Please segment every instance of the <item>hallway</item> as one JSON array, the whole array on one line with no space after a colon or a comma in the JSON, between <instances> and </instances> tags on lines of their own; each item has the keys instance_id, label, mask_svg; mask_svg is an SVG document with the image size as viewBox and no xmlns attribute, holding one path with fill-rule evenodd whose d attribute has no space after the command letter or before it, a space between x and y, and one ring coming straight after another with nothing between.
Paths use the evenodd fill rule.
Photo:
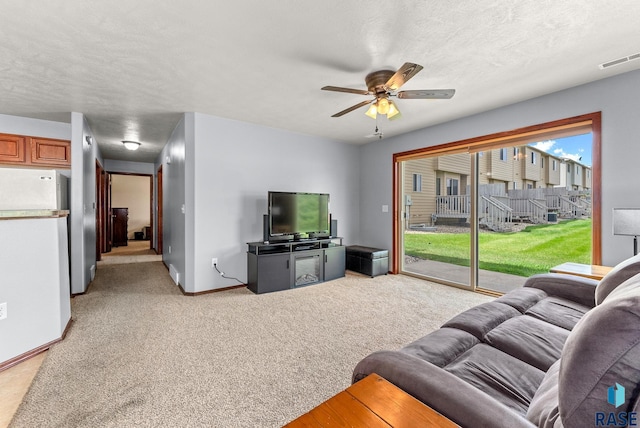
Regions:
<instances>
[{"instance_id":1,"label":"hallway","mask_svg":"<svg viewBox=\"0 0 640 428\"><path fill-rule=\"evenodd\" d=\"M149 248L149 240L129 240L127 246L113 247L111 252L102 254L102 260L97 262L98 266L109 264L115 264L138 263L147 262L162 261L162 255L156 253L153 249Z\"/></svg>"}]
</instances>

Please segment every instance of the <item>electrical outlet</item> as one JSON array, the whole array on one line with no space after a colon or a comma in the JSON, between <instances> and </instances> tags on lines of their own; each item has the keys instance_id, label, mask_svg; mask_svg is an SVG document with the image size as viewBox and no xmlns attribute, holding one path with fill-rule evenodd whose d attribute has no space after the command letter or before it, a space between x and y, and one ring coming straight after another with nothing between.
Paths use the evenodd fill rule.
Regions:
<instances>
[{"instance_id":1,"label":"electrical outlet","mask_svg":"<svg viewBox=\"0 0 640 428\"><path fill-rule=\"evenodd\" d=\"M5 301L4 303L0 303L0 320L8 318L7 317L7 304Z\"/></svg>"},{"instance_id":2,"label":"electrical outlet","mask_svg":"<svg viewBox=\"0 0 640 428\"><path fill-rule=\"evenodd\" d=\"M218 262L218 258L212 258L211 268L212 266L212 268L216 266Z\"/></svg>"}]
</instances>

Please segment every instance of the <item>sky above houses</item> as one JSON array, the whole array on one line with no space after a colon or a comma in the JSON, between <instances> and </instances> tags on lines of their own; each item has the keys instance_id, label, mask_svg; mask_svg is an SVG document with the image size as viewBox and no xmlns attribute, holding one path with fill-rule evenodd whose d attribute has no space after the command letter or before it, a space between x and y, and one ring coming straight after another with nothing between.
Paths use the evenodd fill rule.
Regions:
<instances>
[{"instance_id":1,"label":"sky above houses","mask_svg":"<svg viewBox=\"0 0 640 428\"><path fill-rule=\"evenodd\" d=\"M550 154L562 158L568 158L587 166L592 166L592 158L591 154L592 148L592 133L563 138L543 141L530 144L531 146Z\"/></svg>"}]
</instances>

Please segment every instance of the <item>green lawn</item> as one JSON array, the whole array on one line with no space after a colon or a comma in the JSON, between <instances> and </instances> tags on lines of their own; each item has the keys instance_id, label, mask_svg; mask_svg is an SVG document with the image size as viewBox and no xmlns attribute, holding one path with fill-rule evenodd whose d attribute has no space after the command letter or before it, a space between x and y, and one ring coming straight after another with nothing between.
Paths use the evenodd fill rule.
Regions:
<instances>
[{"instance_id":1,"label":"green lawn","mask_svg":"<svg viewBox=\"0 0 640 428\"><path fill-rule=\"evenodd\" d=\"M591 264L591 220L569 220L554 224L530 226L520 232L508 233L479 233L479 256L481 269L526 276L538 273L548 272L549 268L567 261ZM424 259L440 261L469 267L469 233L408 233L404 235L405 243L405 254Z\"/></svg>"}]
</instances>

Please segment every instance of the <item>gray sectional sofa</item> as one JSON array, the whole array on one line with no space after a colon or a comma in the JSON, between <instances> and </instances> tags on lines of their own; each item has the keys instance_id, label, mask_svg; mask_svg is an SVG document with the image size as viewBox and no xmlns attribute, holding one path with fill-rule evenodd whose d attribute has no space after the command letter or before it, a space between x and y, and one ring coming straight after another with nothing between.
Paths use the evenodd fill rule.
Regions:
<instances>
[{"instance_id":1,"label":"gray sectional sofa","mask_svg":"<svg viewBox=\"0 0 640 428\"><path fill-rule=\"evenodd\" d=\"M640 254L619 264L599 282L571 275L543 274L530 277L523 288L512 291L492 301L467 310L448 321L439 329L396 351L378 351L364 358L355 368L352 379L354 383L372 373L376 373L462 426L467 427L578 427L611 426L613 420L619 425L635 420L640 424L640 357Z\"/></svg>"}]
</instances>

